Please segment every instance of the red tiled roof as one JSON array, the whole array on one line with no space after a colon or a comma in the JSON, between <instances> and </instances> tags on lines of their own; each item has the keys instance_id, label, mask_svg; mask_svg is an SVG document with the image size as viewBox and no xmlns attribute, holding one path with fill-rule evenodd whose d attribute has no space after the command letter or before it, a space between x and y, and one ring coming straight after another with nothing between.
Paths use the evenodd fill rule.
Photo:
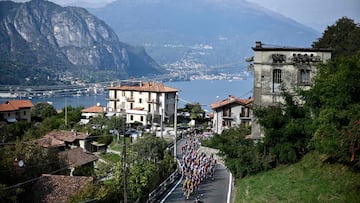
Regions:
<instances>
[{"instance_id":1,"label":"red tiled roof","mask_svg":"<svg viewBox=\"0 0 360 203\"><path fill-rule=\"evenodd\" d=\"M71 166L80 166L94 161L98 160L98 157L90 153L86 152L80 147L77 148L60 152L59 155L60 157L64 158L66 163Z\"/></svg>"},{"instance_id":2,"label":"red tiled roof","mask_svg":"<svg viewBox=\"0 0 360 203\"><path fill-rule=\"evenodd\" d=\"M81 112L86 113L105 113L106 111L105 112L105 107L100 105L101 106L94 105L96 106L94 106L81 110Z\"/></svg>"},{"instance_id":3,"label":"red tiled roof","mask_svg":"<svg viewBox=\"0 0 360 203\"><path fill-rule=\"evenodd\" d=\"M134 110L144 110L144 107L136 107L134 108L132 109Z\"/></svg>"},{"instance_id":4,"label":"red tiled roof","mask_svg":"<svg viewBox=\"0 0 360 203\"><path fill-rule=\"evenodd\" d=\"M252 101L253 103L253 98L245 99L235 98L235 97L230 95L229 98L225 99L221 101L217 101L211 104L211 108L213 109L217 109L217 108L225 106L231 104L236 104L247 105L251 103Z\"/></svg>"},{"instance_id":5,"label":"red tiled roof","mask_svg":"<svg viewBox=\"0 0 360 203\"><path fill-rule=\"evenodd\" d=\"M125 85L119 86L109 87L110 90L127 90L143 92L176 92L180 91L178 89L166 86L162 83L148 82L142 82L135 86Z\"/></svg>"},{"instance_id":6,"label":"red tiled roof","mask_svg":"<svg viewBox=\"0 0 360 203\"><path fill-rule=\"evenodd\" d=\"M76 139L81 140L86 139L89 135L85 133L81 132L63 131L51 131L44 136L47 137L53 137L58 140L69 142L74 142Z\"/></svg>"},{"instance_id":7,"label":"red tiled roof","mask_svg":"<svg viewBox=\"0 0 360 203\"><path fill-rule=\"evenodd\" d=\"M55 202L60 203L65 203L67 198L74 193L80 190L88 183L93 183L93 177L77 176L51 175L47 174L43 174L39 180L35 183L33 187L33 191L39 194L40 202L51 203Z\"/></svg>"},{"instance_id":8,"label":"red tiled roof","mask_svg":"<svg viewBox=\"0 0 360 203\"><path fill-rule=\"evenodd\" d=\"M22 108L30 108L34 106L30 100L9 100L4 104L0 104L0 112L9 111L13 111L18 110Z\"/></svg>"}]
</instances>

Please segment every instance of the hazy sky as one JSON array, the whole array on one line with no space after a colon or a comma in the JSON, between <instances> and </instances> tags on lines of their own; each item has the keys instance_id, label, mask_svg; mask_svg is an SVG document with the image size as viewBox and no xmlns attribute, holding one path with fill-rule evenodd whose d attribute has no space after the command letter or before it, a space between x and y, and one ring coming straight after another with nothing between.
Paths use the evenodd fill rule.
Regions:
<instances>
[{"instance_id":1,"label":"hazy sky","mask_svg":"<svg viewBox=\"0 0 360 203\"><path fill-rule=\"evenodd\" d=\"M332 25L341 17L346 16L354 20L359 24L360 22L360 0L247 0L248 2L252 2L281 14L307 26L311 27L320 32L324 31L328 25ZM62 5L66 5L71 4L77 2L84 2L88 3L88 7L100 6L115 0L49 0ZM27 1L25 0L14 0L17 1ZM218 2L223 1L221 0L217 0Z\"/></svg>"}]
</instances>

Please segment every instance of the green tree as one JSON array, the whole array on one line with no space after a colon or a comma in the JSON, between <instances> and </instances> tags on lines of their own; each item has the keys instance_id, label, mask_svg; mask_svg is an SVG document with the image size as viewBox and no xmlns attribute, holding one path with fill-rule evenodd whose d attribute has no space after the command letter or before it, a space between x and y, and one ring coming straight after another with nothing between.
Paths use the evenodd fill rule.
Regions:
<instances>
[{"instance_id":1,"label":"green tree","mask_svg":"<svg viewBox=\"0 0 360 203\"><path fill-rule=\"evenodd\" d=\"M130 196L135 200L138 198L142 198L142 199L148 195L159 183L160 182L158 174L159 174L157 165L151 161L145 160L146 161L141 161L134 163L130 169L129 180L129 186Z\"/></svg>"},{"instance_id":2,"label":"green tree","mask_svg":"<svg viewBox=\"0 0 360 203\"><path fill-rule=\"evenodd\" d=\"M56 110L52 105L45 102L42 102L35 104L33 108L31 110L31 117L34 119L39 119L37 120L41 121L46 118L49 117L53 116L57 114Z\"/></svg>"},{"instance_id":3,"label":"green tree","mask_svg":"<svg viewBox=\"0 0 360 203\"><path fill-rule=\"evenodd\" d=\"M307 151L307 147L308 143L311 138L311 133L307 127L310 123L310 119L305 108L298 103L294 96L286 92L283 92L283 96L285 100L285 104L278 104L278 106L262 107L255 109L254 113L259 123L264 129L265 136L261 145L265 154L275 158L276 163L294 163L304 156Z\"/></svg>"},{"instance_id":4,"label":"green tree","mask_svg":"<svg viewBox=\"0 0 360 203\"><path fill-rule=\"evenodd\" d=\"M353 20L346 17L343 17L337 20L335 24L327 27L327 28L324 32L322 37L315 41L312 46L315 48L332 48L333 50L332 57L335 58L342 56L351 56L357 53L360 49L360 28L359 24L355 24Z\"/></svg>"},{"instance_id":5,"label":"green tree","mask_svg":"<svg viewBox=\"0 0 360 203\"><path fill-rule=\"evenodd\" d=\"M356 55L351 57L339 57L330 62L319 67L318 74L315 79L315 84L311 90L306 94L306 104L311 110L313 117L313 124L314 134L311 145L321 152L328 154L331 159L345 163L351 163L355 165L359 165L359 158L357 155L355 159L351 158L354 153L359 154L359 147L355 147L359 145L360 134L355 130L360 117L360 52ZM353 152L350 151L353 147Z\"/></svg>"},{"instance_id":6,"label":"green tree","mask_svg":"<svg viewBox=\"0 0 360 203\"><path fill-rule=\"evenodd\" d=\"M215 134L211 139L204 141L204 145L210 147L215 148L220 150L220 155L224 157L226 167L231 171L236 178L241 178L248 175L254 174L258 172L267 168L267 160L263 160L262 155L258 152L253 140L246 138L246 135L250 134L250 129L242 125L238 127L225 130L221 135Z\"/></svg>"},{"instance_id":7,"label":"green tree","mask_svg":"<svg viewBox=\"0 0 360 203\"><path fill-rule=\"evenodd\" d=\"M63 171L65 164L58 158L57 151L53 149L45 149L29 141L26 142L22 141L17 141L16 145L5 145L0 152L0 184L7 189L2 191L3 195L1 201L4 202L8 201L15 202L19 201L24 203L26 200L33 199L33 193L31 190L31 186L30 181L29 183L13 187L15 183L25 183L29 180L41 176L41 174L52 173L57 170L59 175ZM22 167L18 166L17 161L22 160L24 164ZM16 199L13 199L15 194Z\"/></svg>"},{"instance_id":8,"label":"green tree","mask_svg":"<svg viewBox=\"0 0 360 203\"><path fill-rule=\"evenodd\" d=\"M138 161L141 160L148 160L154 162L152 163L157 163L164 158L164 152L166 148L167 145L165 140L161 138L152 136L144 136L132 145L131 148L132 151L136 156L134 160Z\"/></svg>"}]
</instances>

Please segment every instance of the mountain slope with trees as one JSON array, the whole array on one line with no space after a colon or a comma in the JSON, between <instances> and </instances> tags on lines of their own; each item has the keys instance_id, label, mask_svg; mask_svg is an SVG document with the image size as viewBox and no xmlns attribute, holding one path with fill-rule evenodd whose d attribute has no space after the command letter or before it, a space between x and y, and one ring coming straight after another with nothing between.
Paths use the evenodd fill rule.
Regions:
<instances>
[{"instance_id":1,"label":"mountain slope with trees","mask_svg":"<svg viewBox=\"0 0 360 203\"><path fill-rule=\"evenodd\" d=\"M97 80L122 79L158 74L163 71L155 61L147 54L143 48L131 46L120 41L114 31L102 21L92 15L85 9L77 7L62 7L51 2L42 0L33 0L25 3L16 3L9 1L0 1L0 9L1 13L0 18L0 84L5 85L38 85L42 83L48 84L65 74L82 78ZM8 74L10 69L12 74Z\"/></svg>"}]
</instances>

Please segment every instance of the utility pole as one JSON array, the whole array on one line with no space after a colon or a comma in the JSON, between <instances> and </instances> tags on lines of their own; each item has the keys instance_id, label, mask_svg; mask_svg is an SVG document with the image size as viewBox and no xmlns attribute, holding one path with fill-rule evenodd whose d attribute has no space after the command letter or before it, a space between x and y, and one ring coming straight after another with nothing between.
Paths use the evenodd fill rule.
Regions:
<instances>
[{"instance_id":1,"label":"utility pole","mask_svg":"<svg viewBox=\"0 0 360 203\"><path fill-rule=\"evenodd\" d=\"M161 116L161 124L160 122L161 126L160 124L161 132L161 138L163 138L163 128L164 114L164 109L162 109Z\"/></svg>"},{"instance_id":2,"label":"utility pole","mask_svg":"<svg viewBox=\"0 0 360 203\"><path fill-rule=\"evenodd\" d=\"M178 100L178 96L176 92L175 95L175 102L174 117L174 132L175 136L174 143L174 156L176 162L177 159L177 112Z\"/></svg>"},{"instance_id":3,"label":"utility pole","mask_svg":"<svg viewBox=\"0 0 360 203\"><path fill-rule=\"evenodd\" d=\"M127 172L126 155L126 143L125 130L126 116L126 112L123 116L122 129L123 127L123 175L124 193L124 203L127 203L127 190L126 186L127 182Z\"/></svg>"},{"instance_id":4,"label":"utility pole","mask_svg":"<svg viewBox=\"0 0 360 203\"><path fill-rule=\"evenodd\" d=\"M65 127L67 127L67 99L65 96Z\"/></svg>"}]
</instances>

